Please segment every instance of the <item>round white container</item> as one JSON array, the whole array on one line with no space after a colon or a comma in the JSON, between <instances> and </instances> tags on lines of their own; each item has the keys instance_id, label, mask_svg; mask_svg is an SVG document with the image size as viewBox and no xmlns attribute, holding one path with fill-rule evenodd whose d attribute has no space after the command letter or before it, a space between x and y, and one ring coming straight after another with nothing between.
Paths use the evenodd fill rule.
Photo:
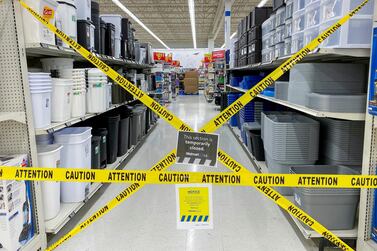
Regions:
<instances>
[{"instance_id":1,"label":"round white container","mask_svg":"<svg viewBox=\"0 0 377 251\"><path fill-rule=\"evenodd\" d=\"M54 134L54 143L60 144L64 146L61 152L61 167L72 168L90 169L91 165L91 127L69 127L69 128L65 128L59 131ZM61 201L67 203L71 203L82 202L85 198L85 190L89 187L89 183L77 182L61 182Z\"/></svg>"},{"instance_id":2,"label":"round white container","mask_svg":"<svg viewBox=\"0 0 377 251\"><path fill-rule=\"evenodd\" d=\"M55 122L63 122L71 118L71 104L73 83L71 79L63 79L53 78L53 82L52 103L52 121Z\"/></svg>"},{"instance_id":3,"label":"round white container","mask_svg":"<svg viewBox=\"0 0 377 251\"><path fill-rule=\"evenodd\" d=\"M87 108L87 112L90 113L100 113L106 111L106 87L104 83L93 82L89 82L88 85L87 100L86 98Z\"/></svg>"},{"instance_id":4,"label":"round white container","mask_svg":"<svg viewBox=\"0 0 377 251\"><path fill-rule=\"evenodd\" d=\"M62 31L66 34L71 38L77 41L77 16L75 2L72 0L65 0L63 1L56 1L58 2L58 6L56 12L57 17L56 18L56 25L60 27L61 27ZM63 46L69 49L69 45L67 43L63 42Z\"/></svg>"},{"instance_id":5,"label":"round white container","mask_svg":"<svg viewBox=\"0 0 377 251\"><path fill-rule=\"evenodd\" d=\"M60 182L53 181L45 182L42 182L42 197L44 209L44 217L45 221L55 218L58 214L60 210ZM37 145L38 161L40 167L51 168L56 168L60 166L60 153L63 146L59 145Z\"/></svg>"},{"instance_id":6,"label":"round white container","mask_svg":"<svg viewBox=\"0 0 377 251\"><path fill-rule=\"evenodd\" d=\"M86 113L86 90L84 89L76 89L78 90L73 90L72 102L72 106L71 113L72 117L83 117Z\"/></svg>"},{"instance_id":7,"label":"round white container","mask_svg":"<svg viewBox=\"0 0 377 251\"><path fill-rule=\"evenodd\" d=\"M74 59L70 58L42 58L44 59L40 59L43 69L44 72L49 72L52 70L71 69L73 68L73 65Z\"/></svg>"},{"instance_id":8,"label":"round white container","mask_svg":"<svg viewBox=\"0 0 377 251\"><path fill-rule=\"evenodd\" d=\"M34 126L36 129L40 128L44 128L50 126L51 124L51 99L52 93L51 89L43 89L45 88L37 89L38 88L29 91L31 92L32 106L33 112Z\"/></svg>"}]
</instances>

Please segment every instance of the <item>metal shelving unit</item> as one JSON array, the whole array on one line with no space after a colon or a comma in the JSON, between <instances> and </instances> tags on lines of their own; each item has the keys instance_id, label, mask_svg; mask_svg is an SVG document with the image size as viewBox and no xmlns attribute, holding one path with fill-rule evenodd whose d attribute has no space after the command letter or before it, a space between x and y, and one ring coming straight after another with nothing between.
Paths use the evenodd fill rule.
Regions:
<instances>
[{"instance_id":1,"label":"metal shelving unit","mask_svg":"<svg viewBox=\"0 0 377 251\"><path fill-rule=\"evenodd\" d=\"M333 118L340 119L348 120L361 121L365 120L365 113L339 113L333 112L319 111L305 107L305 106L295 104L285 100L276 99L276 98L263 95L260 94L256 97L278 104L288 107L315 117ZM247 91L247 90L238 87L234 87L230 85L226 85L228 86L226 87L243 93Z\"/></svg>"},{"instance_id":2,"label":"metal shelving unit","mask_svg":"<svg viewBox=\"0 0 377 251\"><path fill-rule=\"evenodd\" d=\"M79 211L93 196L104 184L102 183L92 183L89 192L86 198L83 202L75 203L62 203L61 208L58 215L54 218L50 220L45 222L46 229L46 233L55 234L59 232L69 221L72 218L76 215ZM130 160L133 155L142 145L147 137L153 130L157 124L156 122L150 129L146 135L138 142L136 146L132 146L124 156L118 157L114 163L107 165L106 170L111 170L122 169L126 164L128 160Z\"/></svg>"}]
</instances>

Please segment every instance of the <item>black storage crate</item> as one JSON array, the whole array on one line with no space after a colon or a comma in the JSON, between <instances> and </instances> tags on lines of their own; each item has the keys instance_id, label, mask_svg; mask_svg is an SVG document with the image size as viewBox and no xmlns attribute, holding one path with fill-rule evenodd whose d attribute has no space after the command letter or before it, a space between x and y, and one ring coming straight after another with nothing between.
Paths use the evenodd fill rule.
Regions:
<instances>
[{"instance_id":1,"label":"black storage crate","mask_svg":"<svg viewBox=\"0 0 377 251\"><path fill-rule=\"evenodd\" d=\"M267 19L268 19L272 12L272 8L270 7L255 7L254 10L251 11L249 15L249 24L250 28L254 28L253 27L262 25L263 22Z\"/></svg>"},{"instance_id":2,"label":"black storage crate","mask_svg":"<svg viewBox=\"0 0 377 251\"><path fill-rule=\"evenodd\" d=\"M257 52L261 53L262 48L262 44L261 40L255 40L251 42L250 42L248 46L247 52L248 54L259 53Z\"/></svg>"},{"instance_id":3,"label":"black storage crate","mask_svg":"<svg viewBox=\"0 0 377 251\"><path fill-rule=\"evenodd\" d=\"M247 60L248 64L253 64L262 62L261 61L261 52L258 52L254 53L248 54Z\"/></svg>"},{"instance_id":4,"label":"black storage crate","mask_svg":"<svg viewBox=\"0 0 377 251\"><path fill-rule=\"evenodd\" d=\"M248 31L248 39L247 39L250 44L250 41L253 41L259 39L257 40L261 40L262 39L262 35L261 28L260 26L256 26L252 28Z\"/></svg>"}]
</instances>

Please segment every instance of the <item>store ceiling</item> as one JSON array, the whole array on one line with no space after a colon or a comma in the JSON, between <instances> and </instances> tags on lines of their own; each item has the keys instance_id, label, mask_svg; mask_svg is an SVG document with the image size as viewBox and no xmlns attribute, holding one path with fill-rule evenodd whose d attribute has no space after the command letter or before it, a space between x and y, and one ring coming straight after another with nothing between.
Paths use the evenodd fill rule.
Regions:
<instances>
[{"instance_id":1,"label":"store ceiling","mask_svg":"<svg viewBox=\"0 0 377 251\"><path fill-rule=\"evenodd\" d=\"M121 2L164 42L171 48L192 48L193 44L188 5L188 0L121 0ZM197 35L197 48L207 48L209 38L213 37L213 35L219 27L219 31L215 43L215 47L220 47L224 42L224 23L222 19L224 11L224 0L195 0L196 29ZM236 31L239 21L249 13L252 8L258 4L261 0L234 0L232 7L232 33ZM136 38L144 42L150 42L155 49L164 47L140 26L133 21L136 32ZM101 14L120 14L126 18L128 16L110 0L99 0Z\"/></svg>"}]
</instances>

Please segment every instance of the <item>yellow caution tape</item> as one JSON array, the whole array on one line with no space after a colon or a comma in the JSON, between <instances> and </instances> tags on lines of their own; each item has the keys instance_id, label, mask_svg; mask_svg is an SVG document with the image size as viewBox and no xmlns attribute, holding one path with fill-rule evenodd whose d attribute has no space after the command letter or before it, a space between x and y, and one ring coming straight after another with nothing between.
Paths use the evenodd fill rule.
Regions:
<instances>
[{"instance_id":1,"label":"yellow caution tape","mask_svg":"<svg viewBox=\"0 0 377 251\"><path fill-rule=\"evenodd\" d=\"M55 249L66 241L73 237L93 223L111 211L111 210L119 205L144 186L144 184L134 183L128 187L121 192L114 198L84 221L80 223L71 230L60 239L52 245L45 250L51 251ZM150 171L160 172L166 170L170 166L175 163L176 157L176 153L174 149L165 157L152 167Z\"/></svg>"},{"instance_id":2,"label":"yellow caution tape","mask_svg":"<svg viewBox=\"0 0 377 251\"><path fill-rule=\"evenodd\" d=\"M170 124L178 130L190 130L190 127L181 120L171 112L150 97L144 92L138 88L133 84L115 71L105 63L93 54L84 48L79 44L63 32L50 23L35 11L27 5L24 1L20 0L20 4L27 10L37 19L51 31L70 46L83 57L104 73L116 83L118 84L153 111Z\"/></svg>"},{"instance_id":3,"label":"yellow caution tape","mask_svg":"<svg viewBox=\"0 0 377 251\"><path fill-rule=\"evenodd\" d=\"M28 168L20 167L0 167L0 180L20 180L43 181L80 182L121 183L127 183L134 182L146 184L181 184L202 183L220 185L251 186L257 186L264 185L268 186L289 187L333 188L377 188L377 176L369 175L329 175L307 174L303 175L297 174L254 174L250 172L231 173L223 172L169 172L157 173L157 165L154 170L150 171L130 170L91 170L85 169L53 168L36 168L32 167ZM234 169L244 170L241 165L234 161L228 162L225 159L219 160L228 167L230 166ZM167 165L161 164L163 168Z\"/></svg>"},{"instance_id":4,"label":"yellow caution tape","mask_svg":"<svg viewBox=\"0 0 377 251\"><path fill-rule=\"evenodd\" d=\"M234 115L238 113L241 109L251 101L266 88L271 85L277 80L284 74L290 70L293 66L299 62L306 56L311 52L318 46L327 38L336 31L365 5L367 4L369 0L365 0L358 6L352 11L343 17L337 22L326 30L313 40L307 45L298 52L292 56L257 84L249 90L238 99L232 104L205 125L200 131L203 132L214 132L226 122Z\"/></svg>"}]
</instances>

